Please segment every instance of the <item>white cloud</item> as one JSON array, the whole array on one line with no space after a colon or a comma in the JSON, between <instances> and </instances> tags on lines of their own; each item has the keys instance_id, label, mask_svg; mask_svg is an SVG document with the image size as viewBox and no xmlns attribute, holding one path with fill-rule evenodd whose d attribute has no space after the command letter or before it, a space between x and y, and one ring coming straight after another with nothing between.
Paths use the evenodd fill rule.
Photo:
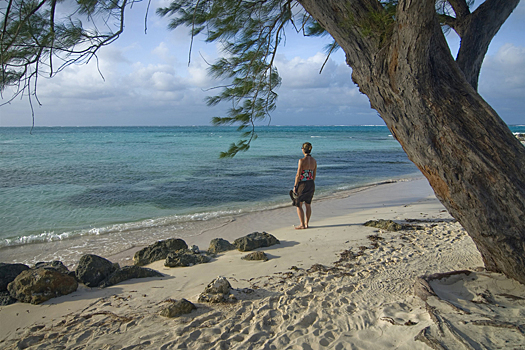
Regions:
<instances>
[{"instance_id":1,"label":"white cloud","mask_svg":"<svg viewBox=\"0 0 525 350\"><path fill-rule=\"evenodd\" d=\"M523 112L525 109L525 71L523 68L525 65L525 47L508 43L501 46L497 52L493 55L487 55L484 61L481 72L479 82L479 92L485 99L508 124L521 124L525 120L525 116Z\"/></svg>"},{"instance_id":2,"label":"white cloud","mask_svg":"<svg viewBox=\"0 0 525 350\"><path fill-rule=\"evenodd\" d=\"M519 98L518 93L522 98L525 91L525 70L522 68L525 67L525 47L518 47L512 44L504 44L495 55L486 57L482 67L482 72L480 76L480 91L492 95L507 96L511 94Z\"/></svg>"},{"instance_id":3,"label":"white cloud","mask_svg":"<svg viewBox=\"0 0 525 350\"><path fill-rule=\"evenodd\" d=\"M164 61L168 62L173 61L175 60L175 56L171 55L170 49L169 48L166 44L165 42L160 42L158 46L154 49L153 49L152 53L160 58Z\"/></svg>"},{"instance_id":4,"label":"white cloud","mask_svg":"<svg viewBox=\"0 0 525 350\"><path fill-rule=\"evenodd\" d=\"M205 62L213 62L214 58L202 52L203 57L193 58L190 64L187 68L189 75L188 79L188 83L192 85L203 89L207 89L217 85L218 81L209 76L207 70L210 64Z\"/></svg>"},{"instance_id":5,"label":"white cloud","mask_svg":"<svg viewBox=\"0 0 525 350\"><path fill-rule=\"evenodd\" d=\"M52 79L40 78L38 90L42 108L36 107L36 125L170 125L207 124L212 116L222 115L226 106L208 108L203 100L206 95L216 94L218 90L204 91L222 83L207 76L208 64L215 60L220 50L220 43L206 44L198 37L193 43L191 63L188 68L190 41L187 26L170 32L166 28L169 19L159 17L154 13L156 8L169 5L169 0L153 0L148 14L148 34L144 36L144 20L146 3L136 3L128 14L125 33L114 44L100 50L98 65L95 59L89 65L71 66ZM369 105L367 97L361 94L351 79L351 69L346 65L343 53L339 52L328 60L322 74L318 74L327 56L319 52L326 43L319 39L303 38L298 35L289 35L286 45L280 50L275 63L283 80L280 88L277 109L272 116L272 124L373 124L381 122ZM484 62L480 79L480 94L505 118L516 120L516 115L525 109L525 45L523 39L525 4L521 3L502 29ZM15 100L12 105L0 110L0 125L30 125L30 111L27 100Z\"/></svg>"}]
</instances>

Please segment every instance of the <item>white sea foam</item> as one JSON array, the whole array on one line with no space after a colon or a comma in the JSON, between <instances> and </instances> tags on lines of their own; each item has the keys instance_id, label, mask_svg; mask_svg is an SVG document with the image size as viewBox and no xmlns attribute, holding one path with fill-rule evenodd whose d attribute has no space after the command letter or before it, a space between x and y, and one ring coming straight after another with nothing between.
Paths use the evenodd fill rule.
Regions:
<instances>
[{"instance_id":1,"label":"white sea foam","mask_svg":"<svg viewBox=\"0 0 525 350\"><path fill-rule=\"evenodd\" d=\"M184 215L176 215L152 219L148 219L136 222L120 223L102 227L98 227L61 233L50 232L46 232L13 238L8 238L0 241L0 247L10 247L29 244L51 242L80 237L85 236L97 236L141 230L155 228L162 230L162 227L169 226L171 230L177 229L181 230L186 227L188 223L195 222L201 222L223 217L239 215L245 212L249 212L262 209L258 208L246 208L248 209L225 210L202 212Z\"/></svg>"},{"instance_id":2,"label":"white sea foam","mask_svg":"<svg viewBox=\"0 0 525 350\"><path fill-rule=\"evenodd\" d=\"M43 233L31 235L27 235L19 237L13 238L7 238L0 242L0 247L10 246L14 246L27 244L45 242L50 242L63 240L72 237L72 232L66 232L58 234L54 232L43 232Z\"/></svg>"}]
</instances>

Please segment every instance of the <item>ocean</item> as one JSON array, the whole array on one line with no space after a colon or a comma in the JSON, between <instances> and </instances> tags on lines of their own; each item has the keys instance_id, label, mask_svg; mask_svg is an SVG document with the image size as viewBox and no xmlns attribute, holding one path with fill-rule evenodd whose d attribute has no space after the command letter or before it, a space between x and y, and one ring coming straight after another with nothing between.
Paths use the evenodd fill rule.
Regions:
<instances>
[{"instance_id":1,"label":"ocean","mask_svg":"<svg viewBox=\"0 0 525 350\"><path fill-rule=\"evenodd\" d=\"M0 261L13 260L29 263L45 260L59 259L71 262L83 253L94 252L104 256L138 245L150 244L157 240L172 237L187 237L197 234L209 223L240 214L291 205L287 192L292 188L302 143L309 142L313 144L312 154L318 162L315 198L329 197L343 191L386 181L395 181L420 176L418 169L413 165L385 126L262 126L257 128L258 139L253 142L250 150L231 159L219 159L219 152L224 151L240 137L235 127L196 126L192 127L36 127L31 134L29 128L0 128ZM27 251L39 251L28 257L17 259L13 249L22 247ZM65 248L56 253L53 242L66 242ZM511 127L514 132L525 132L525 126Z\"/></svg>"}]
</instances>

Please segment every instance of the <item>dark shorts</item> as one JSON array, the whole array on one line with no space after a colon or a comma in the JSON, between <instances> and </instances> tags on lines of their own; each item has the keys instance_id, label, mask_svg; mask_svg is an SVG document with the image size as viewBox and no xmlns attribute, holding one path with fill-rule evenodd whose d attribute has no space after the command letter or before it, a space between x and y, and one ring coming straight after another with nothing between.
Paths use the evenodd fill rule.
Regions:
<instances>
[{"instance_id":1,"label":"dark shorts","mask_svg":"<svg viewBox=\"0 0 525 350\"><path fill-rule=\"evenodd\" d=\"M314 180L306 180L308 181L303 181L299 182L296 192L297 196L293 202L294 207L295 206L300 206L300 202L304 202L308 204L311 204L314 195L315 189L315 185Z\"/></svg>"}]
</instances>

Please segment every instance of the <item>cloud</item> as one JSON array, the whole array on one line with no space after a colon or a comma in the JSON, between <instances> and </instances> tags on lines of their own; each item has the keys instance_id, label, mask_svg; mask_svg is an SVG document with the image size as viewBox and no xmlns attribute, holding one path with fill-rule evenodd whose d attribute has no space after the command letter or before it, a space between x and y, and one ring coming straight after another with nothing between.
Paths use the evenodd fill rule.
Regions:
<instances>
[{"instance_id":1,"label":"cloud","mask_svg":"<svg viewBox=\"0 0 525 350\"><path fill-rule=\"evenodd\" d=\"M36 125L196 125L209 124L211 117L224 115L227 104L211 107L206 106L204 98L220 91L209 89L222 83L207 75L208 62L212 63L219 55L221 44L205 44L200 37L194 40L191 55L191 63L188 67L190 40L187 26L173 31L166 30L169 19L157 17L154 13L157 7L169 5L169 0L152 0L148 17L148 35L143 34L146 3L136 3L128 14L125 31L115 43L101 50L97 60L93 59L88 65L70 66L52 79L39 78L38 94L43 107L36 107ZM272 124L306 125L325 124L382 124L376 112L370 108L368 98L361 94L351 79L351 69L346 65L344 54L339 52L330 57L321 74L318 74L327 56L320 52L326 43L318 38L306 38L290 34L285 47L281 48L275 62L283 81L278 91L278 105L272 116ZM517 122L525 108L525 52L521 19L525 16L525 4L520 4L496 38L485 60L480 77L480 93L508 123ZM0 126L15 125L31 125L31 113L27 100L18 100L0 110Z\"/></svg>"},{"instance_id":2,"label":"cloud","mask_svg":"<svg viewBox=\"0 0 525 350\"><path fill-rule=\"evenodd\" d=\"M480 91L488 94L492 96L506 96L523 97L525 90L525 70L522 69L525 65L525 47L519 47L512 44L504 44L495 55L486 57L482 67L482 71L480 75Z\"/></svg>"},{"instance_id":3,"label":"cloud","mask_svg":"<svg viewBox=\"0 0 525 350\"><path fill-rule=\"evenodd\" d=\"M164 61L169 62L175 61L175 56L172 55L169 48L166 44L165 42L160 42L158 46L151 52L155 55L156 55Z\"/></svg>"},{"instance_id":4,"label":"cloud","mask_svg":"<svg viewBox=\"0 0 525 350\"><path fill-rule=\"evenodd\" d=\"M343 60L339 62L329 58L325 65L326 55L317 51L309 57L294 57L288 60L283 54L277 57L276 65L282 78L282 85L278 91L278 106L273 119L277 124L379 124L383 123L377 116L376 112L370 108L369 100L366 96L360 93L358 88L351 79L351 70Z\"/></svg>"},{"instance_id":5,"label":"cloud","mask_svg":"<svg viewBox=\"0 0 525 350\"><path fill-rule=\"evenodd\" d=\"M508 43L501 46L495 55L487 55L484 61L480 75L479 92L491 105L497 111L500 116L510 124L523 123L524 118L523 113L525 109L525 102L523 98L525 95L525 72L523 68L525 65L525 47Z\"/></svg>"}]
</instances>

